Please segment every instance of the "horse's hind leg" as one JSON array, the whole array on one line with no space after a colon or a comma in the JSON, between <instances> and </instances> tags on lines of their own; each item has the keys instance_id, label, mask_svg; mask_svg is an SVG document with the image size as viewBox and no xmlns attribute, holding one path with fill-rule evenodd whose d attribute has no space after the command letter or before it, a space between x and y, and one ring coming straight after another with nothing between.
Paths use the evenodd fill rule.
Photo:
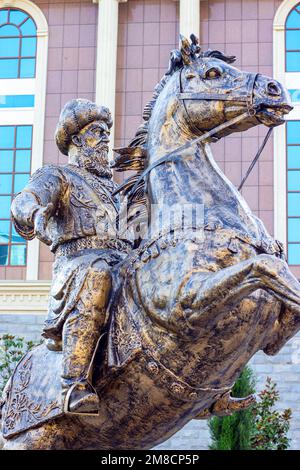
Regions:
<instances>
[{"instance_id":1,"label":"horse's hind leg","mask_svg":"<svg viewBox=\"0 0 300 470\"><path fill-rule=\"evenodd\" d=\"M181 326L186 328L205 327L212 314L215 316L224 313L245 297L258 289L263 289L270 293L278 300L282 302L284 306L293 316L294 328L300 329L300 284L290 271L285 261L270 255L260 255L214 273L194 272L183 286L179 295L174 318L176 322L181 319Z\"/></svg>"}]
</instances>

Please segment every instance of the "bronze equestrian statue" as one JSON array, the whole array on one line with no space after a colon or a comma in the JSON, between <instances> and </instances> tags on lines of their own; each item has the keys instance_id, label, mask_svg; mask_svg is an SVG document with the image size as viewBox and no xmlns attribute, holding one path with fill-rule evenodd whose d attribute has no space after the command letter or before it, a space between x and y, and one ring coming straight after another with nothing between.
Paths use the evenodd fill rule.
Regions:
<instances>
[{"instance_id":1,"label":"bronze equestrian statue","mask_svg":"<svg viewBox=\"0 0 300 470\"><path fill-rule=\"evenodd\" d=\"M118 189L112 184L105 156L99 160L105 172L94 170L98 160L97 145L108 132L110 120L103 108L86 103L92 110L87 119L77 111L84 103L74 101L63 111L56 139L64 153L69 153L69 164L64 167L49 167L33 175L28 187L16 199L12 208L17 228L28 238L35 236L51 245L56 257L48 317L45 330L48 340L24 356L15 370L4 392L2 411L2 430L6 449L149 449L170 437L192 419L226 414L249 405L253 398L231 399L230 391L244 366L258 350L274 355L300 328L300 284L288 268L281 243L271 237L260 220L254 216L242 196L221 171L214 160L209 143L235 132L241 132L260 124L272 127L285 123L283 118L292 108L287 91L280 83L266 76L241 71L231 65L234 60L218 51L201 51L196 37L192 35L191 42L182 37L179 50L172 51L169 69L155 89L153 98L144 111L142 123L128 147L117 150L114 166L117 171L136 170ZM192 214L187 224L178 208L188 207ZM97 207L104 220L97 229ZM60 184L64 188L55 203L56 189ZM126 230L121 229L123 212L127 221ZM116 214L115 233L111 232L112 218ZM169 207L169 217L164 216L165 207Z\"/></svg>"}]
</instances>

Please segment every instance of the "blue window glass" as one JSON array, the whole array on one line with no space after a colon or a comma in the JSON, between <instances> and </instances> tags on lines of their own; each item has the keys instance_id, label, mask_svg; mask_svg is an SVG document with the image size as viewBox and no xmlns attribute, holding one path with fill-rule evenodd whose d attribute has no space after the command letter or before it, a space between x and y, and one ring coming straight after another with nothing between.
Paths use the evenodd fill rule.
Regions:
<instances>
[{"instance_id":1,"label":"blue window glass","mask_svg":"<svg viewBox=\"0 0 300 470\"><path fill-rule=\"evenodd\" d=\"M297 7L293 9L289 15L288 15L286 23L286 28L300 28L300 19L299 8ZM296 9L297 8L298 8L298 10Z\"/></svg>"},{"instance_id":2,"label":"blue window glass","mask_svg":"<svg viewBox=\"0 0 300 470\"><path fill-rule=\"evenodd\" d=\"M286 72L300 72L300 52L289 52L292 51L300 51L300 3L294 7L294 8L290 13L287 18L286 25Z\"/></svg>"},{"instance_id":3,"label":"blue window glass","mask_svg":"<svg viewBox=\"0 0 300 470\"><path fill-rule=\"evenodd\" d=\"M289 193L288 196L288 216L294 217L296 216L300 216L300 193Z\"/></svg>"},{"instance_id":4,"label":"blue window glass","mask_svg":"<svg viewBox=\"0 0 300 470\"><path fill-rule=\"evenodd\" d=\"M2 149L6 149L13 148L14 146L14 139L15 131L14 126L0 126L0 148Z\"/></svg>"},{"instance_id":5,"label":"blue window glass","mask_svg":"<svg viewBox=\"0 0 300 470\"><path fill-rule=\"evenodd\" d=\"M0 10L2 17L5 23L0 25L0 78L31 78L35 77L35 61L37 40L36 35L36 25L30 16L22 11L15 9Z\"/></svg>"},{"instance_id":6,"label":"blue window glass","mask_svg":"<svg viewBox=\"0 0 300 470\"><path fill-rule=\"evenodd\" d=\"M10 217L10 213L11 197L9 196L1 196L0 194L0 219L9 219Z\"/></svg>"},{"instance_id":7,"label":"blue window glass","mask_svg":"<svg viewBox=\"0 0 300 470\"><path fill-rule=\"evenodd\" d=\"M34 105L35 99L34 95L0 95L0 108L5 108L26 107L33 107Z\"/></svg>"},{"instance_id":8,"label":"blue window glass","mask_svg":"<svg viewBox=\"0 0 300 470\"><path fill-rule=\"evenodd\" d=\"M292 102L300 102L300 89L290 89L289 91L288 89Z\"/></svg>"},{"instance_id":9,"label":"blue window glass","mask_svg":"<svg viewBox=\"0 0 300 470\"><path fill-rule=\"evenodd\" d=\"M286 55L286 68L287 72L295 72L300 71L300 52L287 52Z\"/></svg>"},{"instance_id":10,"label":"blue window glass","mask_svg":"<svg viewBox=\"0 0 300 470\"><path fill-rule=\"evenodd\" d=\"M0 244L6 244L9 242L10 230L10 221L8 220L0 220Z\"/></svg>"},{"instance_id":11,"label":"blue window glass","mask_svg":"<svg viewBox=\"0 0 300 470\"><path fill-rule=\"evenodd\" d=\"M16 26L12 25L4 25L0 27L0 37L19 37L20 35L19 29Z\"/></svg>"},{"instance_id":12,"label":"blue window glass","mask_svg":"<svg viewBox=\"0 0 300 470\"><path fill-rule=\"evenodd\" d=\"M300 191L300 171L294 171L290 170L289 172L288 170L288 191Z\"/></svg>"},{"instance_id":13,"label":"blue window glass","mask_svg":"<svg viewBox=\"0 0 300 470\"><path fill-rule=\"evenodd\" d=\"M289 50L300 50L300 29L298 30L287 30L286 33L286 49Z\"/></svg>"},{"instance_id":14,"label":"blue window glass","mask_svg":"<svg viewBox=\"0 0 300 470\"><path fill-rule=\"evenodd\" d=\"M288 246L288 263L291 265L300 265L300 243L289 243Z\"/></svg>"},{"instance_id":15,"label":"blue window glass","mask_svg":"<svg viewBox=\"0 0 300 470\"><path fill-rule=\"evenodd\" d=\"M5 266L8 265L9 249L9 245L0 245L0 264L1 266Z\"/></svg>"},{"instance_id":16,"label":"blue window glass","mask_svg":"<svg viewBox=\"0 0 300 470\"><path fill-rule=\"evenodd\" d=\"M2 38L0 41L0 56L3 57L17 57L19 56L20 48L20 39L18 38Z\"/></svg>"},{"instance_id":17,"label":"blue window glass","mask_svg":"<svg viewBox=\"0 0 300 470\"><path fill-rule=\"evenodd\" d=\"M32 138L32 126L18 126L17 128L17 132L16 147L19 148L31 148Z\"/></svg>"},{"instance_id":18,"label":"blue window glass","mask_svg":"<svg viewBox=\"0 0 300 470\"><path fill-rule=\"evenodd\" d=\"M8 22L8 10L0 9L0 25Z\"/></svg>"},{"instance_id":19,"label":"blue window glass","mask_svg":"<svg viewBox=\"0 0 300 470\"><path fill-rule=\"evenodd\" d=\"M288 221L288 241L291 242L300 242L300 218L290 218Z\"/></svg>"},{"instance_id":20,"label":"blue window glass","mask_svg":"<svg viewBox=\"0 0 300 470\"><path fill-rule=\"evenodd\" d=\"M7 78L5 79L13 78L17 78L18 76L18 72L19 60L17 59L1 59L0 57L0 79L2 79Z\"/></svg>"},{"instance_id":21,"label":"blue window glass","mask_svg":"<svg viewBox=\"0 0 300 470\"><path fill-rule=\"evenodd\" d=\"M295 51L299 51L300 49L300 29L298 30L287 30L286 33L286 49L288 50Z\"/></svg>"},{"instance_id":22,"label":"blue window glass","mask_svg":"<svg viewBox=\"0 0 300 470\"><path fill-rule=\"evenodd\" d=\"M16 174L14 178L14 194L18 193L18 192L22 191L28 182L29 178L29 175L27 174Z\"/></svg>"},{"instance_id":23,"label":"blue window glass","mask_svg":"<svg viewBox=\"0 0 300 470\"><path fill-rule=\"evenodd\" d=\"M36 35L36 26L34 22L30 17L29 19L20 26L21 31L23 36L32 36Z\"/></svg>"},{"instance_id":24,"label":"blue window glass","mask_svg":"<svg viewBox=\"0 0 300 470\"><path fill-rule=\"evenodd\" d=\"M300 144L300 121L291 121L287 122L287 143L290 144Z\"/></svg>"},{"instance_id":25,"label":"blue window glass","mask_svg":"<svg viewBox=\"0 0 300 470\"><path fill-rule=\"evenodd\" d=\"M13 163L14 155L13 151L9 150L0 150L0 173L7 172L12 172L13 170ZM1 178L1 174L0 176Z\"/></svg>"},{"instance_id":26,"label":"blue window glass","mask_svg":"<svg viewBox=\"0 0 300 470\"><path fill-rule=\"evenodd\" d=\"M0 194L2 195L7 194L11 194L12 192L12 175L10 174L1 174L0 177Z\"/></svg>"},{"instance_id":27,"label":"blue window glass","mask_svg":"<svg viewBox=\"0 0 300 470\"><path fill-rule=\"evenodd\" d=\"M11 9L10 12L10 16L9 21L14 24L19 25L27 18L28 18L28 14L20 10L15 10Z\"/></svg>"},{"instance_id":28,"label":"blue window glass","mask_svg":"<svg viewBox=\"0 0 300 470\"><path fill-rule=\"evenodd\" d=\"M287 154L288 158L288 168L300 168L300 146L288 146Z\"/></svg>"},{"instance_id":29,"label":"blue window glass","mask_svg":"<svg viewBox=\"0 0 300 470\"><path fill-rule=\"evenodd\" d=\"M23 38L22 41L21 55L24 57L29 56L27 57L34 56L35 58L36 52L36 46L37 42L36 38Z\"/></svg>"},{"instance_id":30,"label":"blue window glass","mask_svg":"<svg viewBox=\"0 0 300 470\"><path fill-rule=\"evenodd\" d=\"M23 245L11 245L10 264L10 265L17 266L15 265L21 266L25 266L26 264L26 246L25 244Z\"/></svg>"},{"instance_id":31,"label":"blue window glass","mask_svg":"<svg viewBox=\"0 0 300 470\"><path fill-rule=\"evenodd\" d=\"M29 150L17 150L16 152L15 165L15 172L25 172L30 173L31 159L31 151Z\"/></svg>"},{"instance_id":32,"label":"blue window glass","mask_svg":"<svg viewBox=\"0 0 300 470\"><path fill-rule=\"evenodd\" d=\"M12 228L11 242L14 243L26 243L26 240L22 237L16 231L13 224L12 225L11 230Z\"/></svg>"},{"instance_id":33,"label":"blue window glass","mask_svg":"<svg viewBox=\"0 0 300 470\"><path fill-rule=\"evenodd\" d=\"M11 215L10 211L12 196L16 193L20 192L26 185L30 177L31 157L32 126L27 125L21 126L0 126L0 158L0 264L5 265L18 266L22 266L26 265L26 258L27 242L17 233L10 220ZM4 143L7 148L3 147Z\"/></svg>"},{"instance_id":34,"label":"blue window glass","mask_svg":"<svg viewBox=\"0 0 300 470\"><path fill-rule=\"evenodd\" d=\"M24 58L26 59L21 59L20 70L20 78L33 78L35 75L35 59L28 59Z\"/></svg>"}]
</instances>

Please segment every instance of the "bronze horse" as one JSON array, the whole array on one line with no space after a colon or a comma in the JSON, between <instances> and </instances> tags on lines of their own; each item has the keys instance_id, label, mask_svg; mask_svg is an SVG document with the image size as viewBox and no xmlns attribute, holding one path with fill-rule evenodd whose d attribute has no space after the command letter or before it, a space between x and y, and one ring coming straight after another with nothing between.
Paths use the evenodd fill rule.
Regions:
<instances>
[{"instance_id":1,"label":"bronze horse","mask_svg":"<svg viewBox=\"0 0 300 470\"><path fill-rule=\"evenodd\" d=\"M251 398L236 402L230 398L230 390L244 366L257 351L262 350L267 354L275 354L300 329L300 285L288 268L280 243L271 238L261 221L254 216L242 196L220 170L213 158L209 142L235 132L240 132L262 123L270 127L284 123L283 115L292 110L287 92L279 82L262 75L243 72L230 65L234 59L215 51L202 52L192 36L192 44L182 37L181 49L172 53L170 68L156 88L153 99L145 110L143 123L129 147L120 150L115 166L120 170L135 168L139 172L123 189L130 203L132 227L140 217L141 207L151 208L148 238L144 238L123 263L116 268L110 320L106 335L101 338L95 364L103 364L94 370L93 380L101 401L99 416L76 416L62 413L54 399L59 393L59 372L61 353L47 350L42 344L22 359L16 370L19 377L16 403L8 405L11 392L16 386L14 380L7 387L3 412L3 431L6 449L149 449L170 437L192 419L230 412L251 402ZM176 206L203 206L203 216L182 227ZM10 423L22 419L30 423L17 433L10 433ZM163 206L173 209L174 220L170 227L162 216ZM201 136L205 137L196 145L189 142ZM175 158L163 160L170 152Z\"/></svg>"}]
</instances>

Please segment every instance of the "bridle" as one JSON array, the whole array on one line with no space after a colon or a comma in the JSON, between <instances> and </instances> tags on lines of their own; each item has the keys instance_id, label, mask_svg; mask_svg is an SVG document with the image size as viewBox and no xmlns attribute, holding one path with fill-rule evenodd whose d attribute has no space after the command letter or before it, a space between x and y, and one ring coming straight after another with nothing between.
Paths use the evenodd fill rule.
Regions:
<instances>
[{"instance_id":1,"label":"bridle","mask_svg":"<svg viewBox=\"0 0 300 470\"><path fill-rule=\"evenodd\" d=\"M246 104L247 108L247 116L254 116L257 112L253 104L254 90L255 81L259 73L247 73L247 82L245 87L245 91L243 92L237 97L230 94L231 90L229 88L227 92L218 93L200 92L184 92L183 89L182 78L183 68L180 69L179 76L179 88L180 92L178 93L177 98L182 102L188 122L191 128L194 127L198 133L202 131L196 127L192 121L188 112L185 102L187 100L208 101L232 101L239 104ZM230 121L226 122L227 126L231 125Z\"/></svg>"},{"instance_id":2,"label":"bridle","mask_svg":"<svg viewBox=\"0 0 300 470\"><path fill-rule=\"evenodd\" d=\"M231 90L229 89L227 93L218 93L196 92L198 93L190 92L184 92L182 86L182 77L183 67L179 74L179 83L180 93L176 96L178 96L179 100L207 100L230 101L239 102L247 104L247 109L249 110L253 108L254 87L256 79L259 74L257 73L247 73L248 78L246 84L245 91L237 97L230 94Z\"/></svg>"},{"instance_id":3,"label":"bridle","mask_svg":"<svg viewBox=\"0 0 300 470\"><path fill-rule=\"evenodd\" d=\"M191 120L184 100L207 100L230 101L238 103L246 103L247 107L247 111L233 118L228 121L217 126L198 137L189 141L181 146L163 156L145 169L139 176L133 187L127 195L127 200L130 201L139 185L149 174L153 169L164 163L180 161L183 158L177 153L183 151L195 144L198 144L208 139L219 132L250 117L255 116L260 106L255 106L253 102L255 81L259 73L248 73L248 77L246 91L236 98L228 93L202 93L184 92L182 89L182 76L183 68L181 68L179 74L179 87L180 91L177 96L184 108L188 121L191 127L195 127ZM272 132L272 128L270 128L262 144L248 169L246 174L237 190L240 190L248 177L266 144L266 143ZM126 185L126 181L116 189L112 194L113 196L121 192ZM196 132L201 132L198 128Z\"/></svg>"}]
</instances>

